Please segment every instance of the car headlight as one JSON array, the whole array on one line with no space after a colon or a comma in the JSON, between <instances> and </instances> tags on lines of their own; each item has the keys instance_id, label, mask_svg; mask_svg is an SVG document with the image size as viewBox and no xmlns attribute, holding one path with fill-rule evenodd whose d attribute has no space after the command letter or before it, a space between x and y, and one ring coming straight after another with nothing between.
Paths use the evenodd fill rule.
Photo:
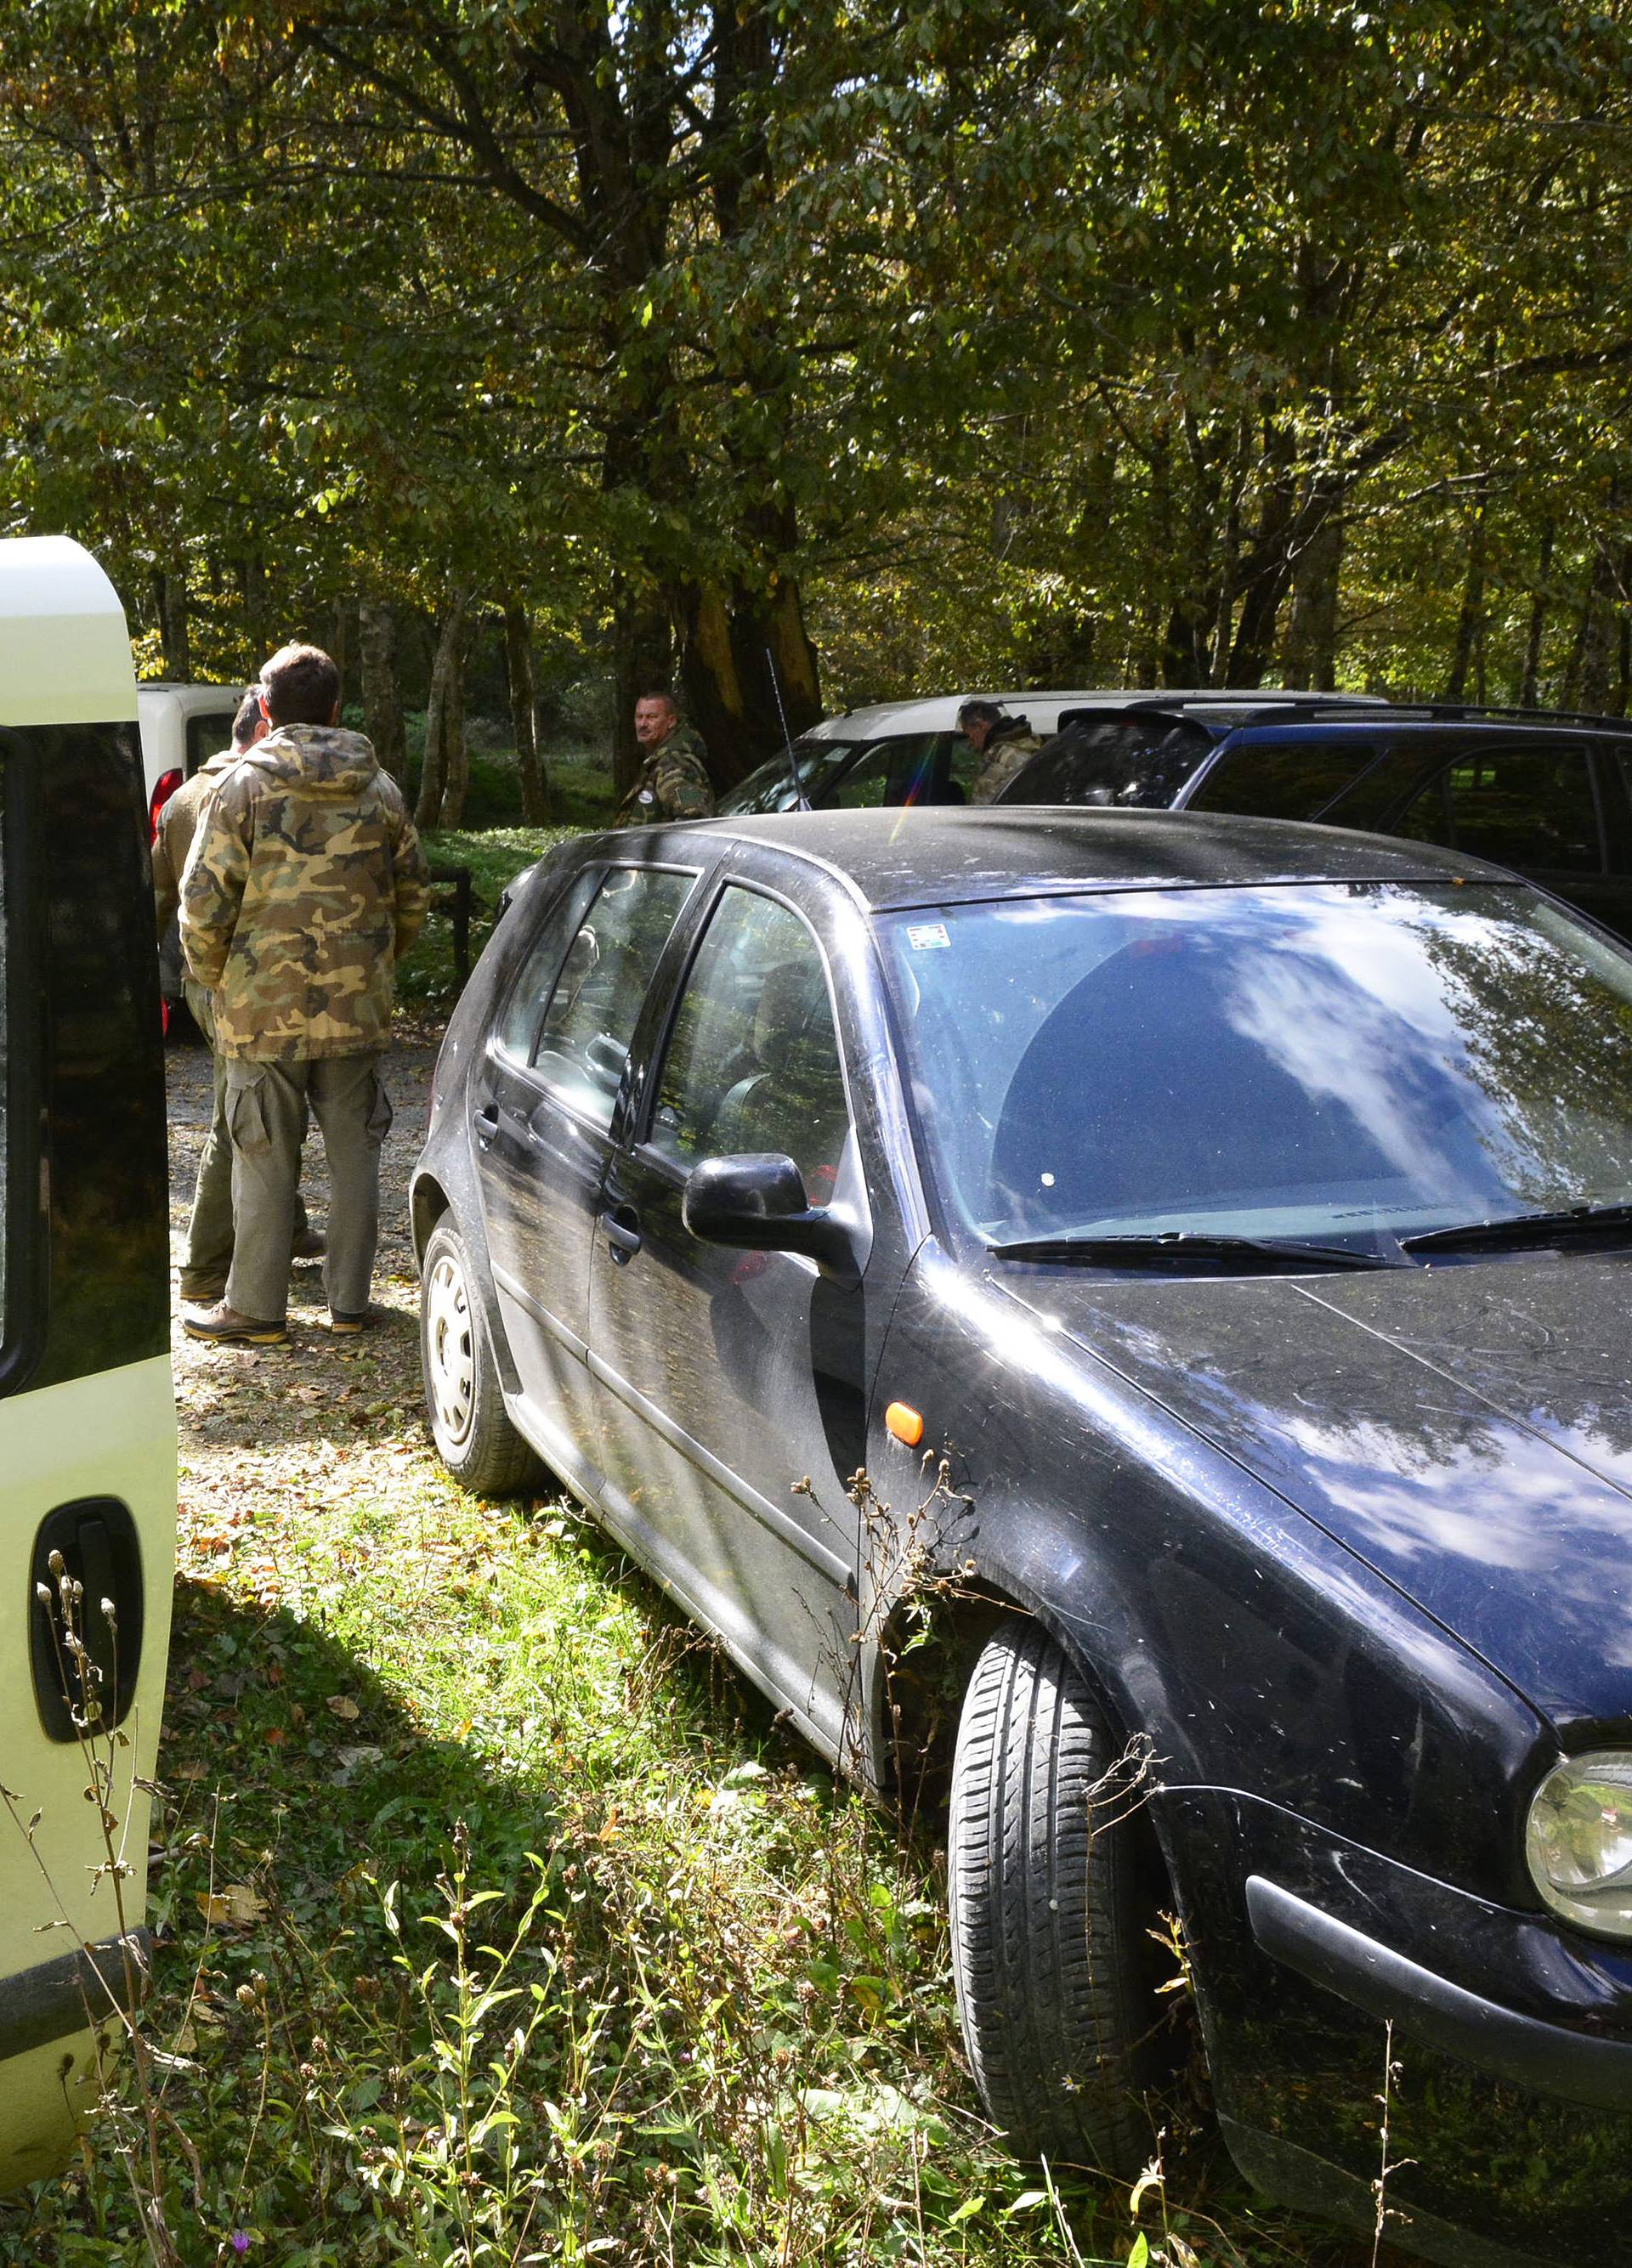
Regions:
<instances>
[{"instance_id":1,"label":"car headlight","mask_svg":"<svg viewBox=\"0 0 1632 2268\"><path fill-rule=\"evenodd\" d=\"M1530 1870L1542 1898L1557 1914L1584 1928L1618 1938L1632 1938L1632 1751L1604 1751L1564 1759L1543 1781L1530 1806L1525 1846Z\"/></svg>"}]
</instances>

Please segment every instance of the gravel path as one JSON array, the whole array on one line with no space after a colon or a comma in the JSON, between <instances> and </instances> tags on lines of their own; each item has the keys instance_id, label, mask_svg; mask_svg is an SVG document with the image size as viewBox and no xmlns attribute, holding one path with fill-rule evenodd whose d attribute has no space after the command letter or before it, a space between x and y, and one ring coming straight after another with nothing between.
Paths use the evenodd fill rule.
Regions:
<instances>
[{"instance_id":1,"label":"gravel path","mask_svg":"<svg viewBox=\"0 0 1632 2268\"><path fill-rule=\"evenodd\" d=\"M192 1341L181 1332L174 1270L182 1252L198 1160L210 1113L210 1058L203 1046L172 1046L166 1064L170 1133L173 1344L181 1459L181 1565L196 1574L253 1523L273 1545L291 1511L290 1498L322 1476L333 1484L342 1465L362 1485L367 1467L424 1447L417 1356L417 1283L407 1214L407 1177L423 1135L439 1030L411 1026L402 1028L384 1067L395 1117L382 1157L381 1234L373 1287L378 1325L358 1337L336 1339L327 1331L321 1263L296 1264L292 1278L290 1350L227 1349ZM321 1135L314 1126L306 1146L303 1188L315 1224L327 1216L328 1182ZM269 1591L283 1589L269 1566Z\"/></svg>"}]
</instances>

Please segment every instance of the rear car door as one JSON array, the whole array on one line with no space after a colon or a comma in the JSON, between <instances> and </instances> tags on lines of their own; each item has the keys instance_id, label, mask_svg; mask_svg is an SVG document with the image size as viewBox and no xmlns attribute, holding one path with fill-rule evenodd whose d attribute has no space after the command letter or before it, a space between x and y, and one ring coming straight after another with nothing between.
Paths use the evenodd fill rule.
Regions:
<instances>
[{"instance_id":1,"label":"rear car door","mask_svg":"<svg viewBox=\"0 0 1632 2268\"><path fill-rule=\"evenodd\" d=\"M845 980L856 968L822 916L819 890L804 903L741 875L721 884L711 906L630 1139L612 1157L592 1271L590 1366L596 1379L604 1509L625 1539L830 1754L840 1753L853 1703L861 1517L846 1489L864 1460L868 1400L878 1346L913 1239L888 1160L888 1103L856 1065L879 1057L860 1034L868 1007ZM682 1218L685 1177L705 1157L778 1152L795 1160L811 1205L840 1203L867 1225L868 1259L860 1281L839 1282L794 1253L730 1250L694 1238Z\"/></svg>"},{"instance_id":2,"label":"rear car door","mask_svg":"<svg viewBox=\"0 0 1632 2268\"><path fill-rule=\"evenodd\" d=\"M1599 781L1584 739L1533 734L1508 741L1495 735L1468 740L1422 785L1400 811L1382 825L1407 839L1431 842L1512 868L1613 926L1626 925L1626 880L1612 873Z\"/></svg>"},{"instance_id":3,"label":"rear car door","mask_svg":"<svg viewBox=\"0 0 1632 2268\"><path fill-rule=\"evenodd\" d=\"M610 1130L637 1022L664 946L698 874L697 866L639 865L609 860L583 868L568 881L530 939L469 1083L474 1152L501 1324L529 1412L528 1429L565 1475L593 1484L594 1410L586 1364L590 1241L611 1141Z\"/></svg>"},{"instance_id":4,"label":"rear car door","mask_svg":"<svg viewBox=\"0 0 1632 2268\"><path fill-rule=\"evenodd\" d=\"M0 1283L0 1601L9 1619L0 1690L0 2191L52 2169L95 2096L96 2042L142 1987L148 1794L157 1760L174 1554L175 1427L169 1357L167 1204L162 1057L136 696L126 627L115 593L87 555L63 539L0 542L0 1183L4 1189L4 1248ZM91 1665L78 1673L64 1633L68 1616Z\"/></svg>"}]
</instances>

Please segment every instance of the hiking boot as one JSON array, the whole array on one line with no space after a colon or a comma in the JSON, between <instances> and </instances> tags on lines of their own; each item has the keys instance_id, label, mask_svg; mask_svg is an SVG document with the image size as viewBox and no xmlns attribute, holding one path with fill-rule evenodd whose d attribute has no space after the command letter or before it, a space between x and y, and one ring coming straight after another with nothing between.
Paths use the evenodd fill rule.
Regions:
<instances>
[{"instance_id":1,"label":"hiking boot","mask_svg":"<svg viewBox=\"0 0 1632 2268\"><path fill-rule=\"evenodd\" d=\"M292 1258L295 1261L310 1261L322 1258L326 1252L326 1237L322 1230L308 1225L295 1236L292 1248Z\"/></svg>"},{"instance_id":2,"label":"hiking boot","mask_svg":"<svg viewBox=\"0 0 1632 2268\"><path fill-rule=\"evenodd\" d=\"M355 1335L374 1326L379 1319L373 1308L356 1313L330 1310L328 1328L333 1335Z\"/></svg>"},{"instance_id":3,"label":"hiking boot","mask_svg":"<svg viewBox=\"0 0 1632 2268\"><path fill-rule=\"evenodd\" d=\"M284 1346L289 1344L285 1322L261 1321L243 1316L223 1300L210 1307L182 1310L182 1327L187 1335L209 1343L263 1346Z\"/></svg>"}]
</instances>

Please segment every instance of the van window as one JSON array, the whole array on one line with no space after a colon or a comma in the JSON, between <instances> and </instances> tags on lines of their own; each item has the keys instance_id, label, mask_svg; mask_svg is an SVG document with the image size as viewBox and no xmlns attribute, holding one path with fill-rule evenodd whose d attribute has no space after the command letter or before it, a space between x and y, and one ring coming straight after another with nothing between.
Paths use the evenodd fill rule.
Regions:
<instances>
[{"instance_id":1,"label":"van window","mask_svg":"<svg viewBox=\"0 0 1632 2268\"><path fill-rule=\"evenodd\" d=\"M210 757L231 747L233 740L233 725L238 705L236 702L225 709L199 711L187 719L185 770L190 778Z\"/></svg>"},{"instance_id":2,"label":"van window","mask_svg":"<svg viewBox=\"0 0 1632 2268\"><path fill-rule=\"evenodd\" d=\"M8 1125L9 1084L11 1056L9 977L10 974L10 913L6 881L8 770L4 750L0 750L0 1222L9 1226L11 1218ZM4 1341L8 1312L8 1235L0 1235L0 1344Z\"/></svg>"}]
</instances>

